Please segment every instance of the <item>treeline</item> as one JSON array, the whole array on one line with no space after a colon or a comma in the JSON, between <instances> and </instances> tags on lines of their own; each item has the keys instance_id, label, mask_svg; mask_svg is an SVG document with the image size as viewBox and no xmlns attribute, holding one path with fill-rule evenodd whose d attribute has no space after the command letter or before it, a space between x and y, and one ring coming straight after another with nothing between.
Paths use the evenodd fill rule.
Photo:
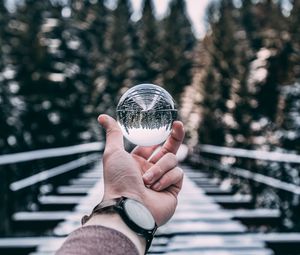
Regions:
<instances>
[{"instance_id":1,"label":"treeline","mask_svg":"<svg viewBox=\"0 0 300 255\"><path fill-rule=\"evenodd\" d=\"M190 96L194 94L193 107L184 113L188 129L189 142L194 145L196 140L202 143L241 148L274 150L276 148L282 148L300 153L300 32L299 28L300 20L300 0L285 1L262 0L258 1L245 0L241 1L222 0L212 2L207 11L207 18L209 30L206 36L199 44L196 54L193 83L189 88L192 92L186 91L183 101L186 105ZM198 125L198 134L193 130Z\"/></svg>"},{"instance_id":2,"label":"treeline","mask_svg":"<svg viewBox=\"0 0 300 255\"><path fill-rule=\"evenodd\" d=\"M181 115L187 130L187 141L193 146L204 143L237 147L271 149L279 147L300 152L299 89L300 58L299 17L300 2L296 0L285 1L265 0L254 1L248 0L238 1L228 0L212 1L207 11L208 33L193 49L196 41L186 14L185 0L171 0L167 17L159 21L155 16L152 0L144 0L141 18L135 22L130 19L132 12L129 0L118 0L115 9L108 9L104 1L72 0L63 5L61 1L48 0L42 1L25 0L12 11L1 0L0 7L0 141L1 154L19 151L81 143L99 139L99 129L95 120L98 114L104 112L113 114L120 94L127 88L142 82L150 82L165 86L181 104Z\"/></svg>"},{"instance_id":3,"label":"treeline","mask_svg":"<svg viewBox=\"0 0 300 255\"><path fill-rule=\"evenodd\" d=\"M192 160L199 162L199 149L203 143L231 147L270 151L282 151L295 154L300 154L300 32L299 28L300 20L300 1L250 0L237 1L229 0L212 1L207 11L208 33L198 46L195 53L195 66L193 70L194 75L192 85L186 88L182 101L182 114L188 135L188 142L194 149ZM299 231L299 200L294 199L295 195L276 188L254 181L241 178L231 174L226 174L211 167L211 172L218 178L225 179L224 183L231 183L232 187L240 194L251 194L255 208L269 208L281 210L281 221L272 228L267 227L262 231ZM234 166L274 178L285 183L300 185L300 171L299 164L242 158L225 157L206 154L201 156L217 158L228 167ZM256 231L261 231L262 227L258 227Z\"/></svg>"},{"instance_id":4,"label":"treeline","mask_svg":"<svg viewBox=\"0 0 300 255\"><path fill-rule=\"evenodd\" d=\"M186 12L185 2L180 0L171 0L168 15L160 21L154 16L154 8L151 0L144 0L141 17L136 23L131 20L132 10L130 0L118 0L115 9L109 9L102 0L94 1L83 0L61 1L45 0L41 1L25 0L15 6L5 5L5 1L0 1L0 154L51 147L62 146L98 140L100 135L96 119L99 114L104 112L114 115L117 100L124 89L140 83L148 82L164 85L177 99L185 86L191 83L192 52L195 40Z\"/></svg>"}]
</instances>

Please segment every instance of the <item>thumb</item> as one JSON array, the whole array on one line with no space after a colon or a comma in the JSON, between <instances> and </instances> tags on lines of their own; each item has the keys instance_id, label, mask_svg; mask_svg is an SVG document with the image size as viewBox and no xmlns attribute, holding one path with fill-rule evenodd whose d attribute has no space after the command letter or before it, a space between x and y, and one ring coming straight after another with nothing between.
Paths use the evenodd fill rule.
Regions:
<instances>
[{"instance_id":1,"label":"thumb","mask_svg":"<svg viewBox=\"0 0 300 255\"><path fill-rule=\"evenodd\" d=\"M103 114L98 117L98 121L102 127L106 130L106 144L105 149L113 150L118 149L124 149L123 136L122 132L118 124L115 119L114 119L108 115Z\"/></svg>"}]
</instances>

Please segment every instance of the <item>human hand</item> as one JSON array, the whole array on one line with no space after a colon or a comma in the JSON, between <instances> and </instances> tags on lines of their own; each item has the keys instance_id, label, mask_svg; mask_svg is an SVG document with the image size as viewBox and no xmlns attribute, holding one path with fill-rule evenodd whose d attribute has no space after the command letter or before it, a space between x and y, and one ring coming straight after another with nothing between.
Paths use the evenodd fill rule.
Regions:
<instances>
[{"instance_id":1,"label":"human hand","mask_svg":"<svg viewBox=\"0 0 300 255\"><path fill-rule=\"evenodd\" d=\"M104 195L103 200L124 196L135 199L143 203L151 212L158 226L162 225L168 221L174 213L177 203L177 196L182 186L183 176L183 172L177 165L176 153L183 140L184 136L183 124L178 121L174 121L171 134L160 150L152 158L151 156L158 146L144 147L137 146L131 153L126 152L124 148L122 131L116 121L108 115L100 115L98 121L106 129L106 144L103 158L104 180Z\"/></svg>"}]
</instances>

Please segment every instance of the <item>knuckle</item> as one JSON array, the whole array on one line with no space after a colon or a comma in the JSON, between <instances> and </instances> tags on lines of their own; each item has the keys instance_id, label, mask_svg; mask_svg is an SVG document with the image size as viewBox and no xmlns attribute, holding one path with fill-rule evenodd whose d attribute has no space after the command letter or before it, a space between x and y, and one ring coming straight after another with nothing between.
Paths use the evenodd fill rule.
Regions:
<instances>
[{"instance_id":1,"label":"knuckle","mask_svg":"<svg viewBox=\"0 0 300 255\"><path fill-rule=\"evenodd\" d=\"M175 154L171 153L169 153L167 154L168 158L168 159L172 165L176 166L178 164L178 160Z\"/></svg>"},{"instance_id":2,"label":"knuckle","mask_svg":"<svg viewBox=\"0 0 300 255\"><path fill-rule=\"evenodd\" d=\"M159 165L155 165L154 167L153 165L151 172L152 170L153 175L152 182L159 179L160 178L162 174L162 170L160 166Z\"/></svg>"},{"instance_id":3,"label":"knuckle","mask_svg":"<svg viewBox=\"0 0 300 255\"><path fill-rule=\"evenodd\" d=\"M113 148L107 146L105 149L103 156L103 158L107 158L111 155L112 155L114 151Z\"/></svg>"},{"instance_id":4,"label":"knuckle","mask_svg":"<svg viewBox=\"0 0 300 255\"><path fill-rule=\"evenodd\" d=\"M171 155L171 151L168 149L170 148L162 147L162 153L166 155L170 153Z\"/></svg>"},{"instance_id":5,"label":"knuckle","mask_svg":"<svg viewBox=\"0 0 300 255\"><path fill-rule=\"evenodd\" d=\"M103 154L103 161L106 162L109 158L111 154L111 150L107 148L106 148Z\"/></svg>"},{"instance_id":6,"label":"knuckle","mask_svg":"<svg viewBox=\"0 0 300 255\"><path fill-rule=\"evenodd\" d=\"M177 167L180 178L181 179L183 179L184 175L184 172L182 168L178 167Z\"/></svg>"},{"instance_id":7,"label":"knuckle","mask_svg":"<svg viewBox=\"0 0 300 255\"><path fill-rule=\"evenodd\" d=\"M107 158L112 152L112 149L108 148L108 146L107 146L104 151L103 156L103 158Z\"/></svg>"},{"instance_id":8,"label":"knuckle","mask_svg":"<svg viewBox=\"0 0 300 255\"><path fill-rule=\"evenodd\" d=\"M163 188L167 187L169 182L169 178L167 177L165 177L160 180L159 181L161 189L162 188Z\"/></svg>"},{"instance_id":9,"label":"knuckle","mask_svg":"<svg viewBox=\"0 0 300 255\"><path fill-rule=\"evenodd\" d=\"M169 160L173 160L174 154L170 152L169 152L165 154L165 158Z\"/></svg>"},{"instance_id":10,"label":"knuckle","mask_svg":"<svg viewBox=\"0 0 300 255\"><path fill-rule=\"evenodd\" d=\"M154 173L154 174L158 179L163 173L163 172L162 168L158 165L156 165Z\"/></svg>"},{"instance_id":11,"label":"knuckle","mask_svg":"<svg viewBox=\"0 0 300 255\"><path fill-rule=\"evenodd\" d=\"M106 133L108 135L110 135L115 134L120 132L121 131L117 128L115 127L111 127L113 128L108 129Z\"/></svg>"},{"instance_id":12,"label":"knuckle","mask_svg":"<svg viewBox=\"0 0 300 255\"><path fill-rule=\"evenodd\" d=\"M174 178L175 176L170 173L172 172L170 172L167 174L162 178L161 177L160 183L163 185L161 186L167 187L173 184L174 180Z\"/></svg>"},{"instance_id":13,"label":"knuckle","mask_svg":"<svg viewBox=\"0 0 300 255\"><path fill-rule=\"evenodd\" d=\"M170 152L167 152L165 156L169 159L173 158L174 154Z\"/></svg>"},{"instance_id":14,"label":"knuckle","mask_svg":"<svg viewBox=\"0 0 300 255\"><path fill-rule=\"evenodd\" d=\"M173 153L174 157L174 164L177 165L178 165L178 159L176 155L174 154Z\"/></svg>"}]
</instances>

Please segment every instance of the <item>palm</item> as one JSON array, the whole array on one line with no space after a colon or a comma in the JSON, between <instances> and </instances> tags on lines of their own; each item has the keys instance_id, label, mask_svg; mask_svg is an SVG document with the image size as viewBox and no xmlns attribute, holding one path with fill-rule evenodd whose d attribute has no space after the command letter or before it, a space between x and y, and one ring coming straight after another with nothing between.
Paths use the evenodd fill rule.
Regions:
<instances>
[{"instance_id":1,"label":"palm","mask_svg":"<svg viewBox=\"0 0 300 255\"><path fill-rule=\"evenodd\" d=\"M144 158L133 153L132 152L132 156L136 162L139 166L142 176L152 165L153 167L153 163L150 162Z\"/></svg>"}]
</instances>

